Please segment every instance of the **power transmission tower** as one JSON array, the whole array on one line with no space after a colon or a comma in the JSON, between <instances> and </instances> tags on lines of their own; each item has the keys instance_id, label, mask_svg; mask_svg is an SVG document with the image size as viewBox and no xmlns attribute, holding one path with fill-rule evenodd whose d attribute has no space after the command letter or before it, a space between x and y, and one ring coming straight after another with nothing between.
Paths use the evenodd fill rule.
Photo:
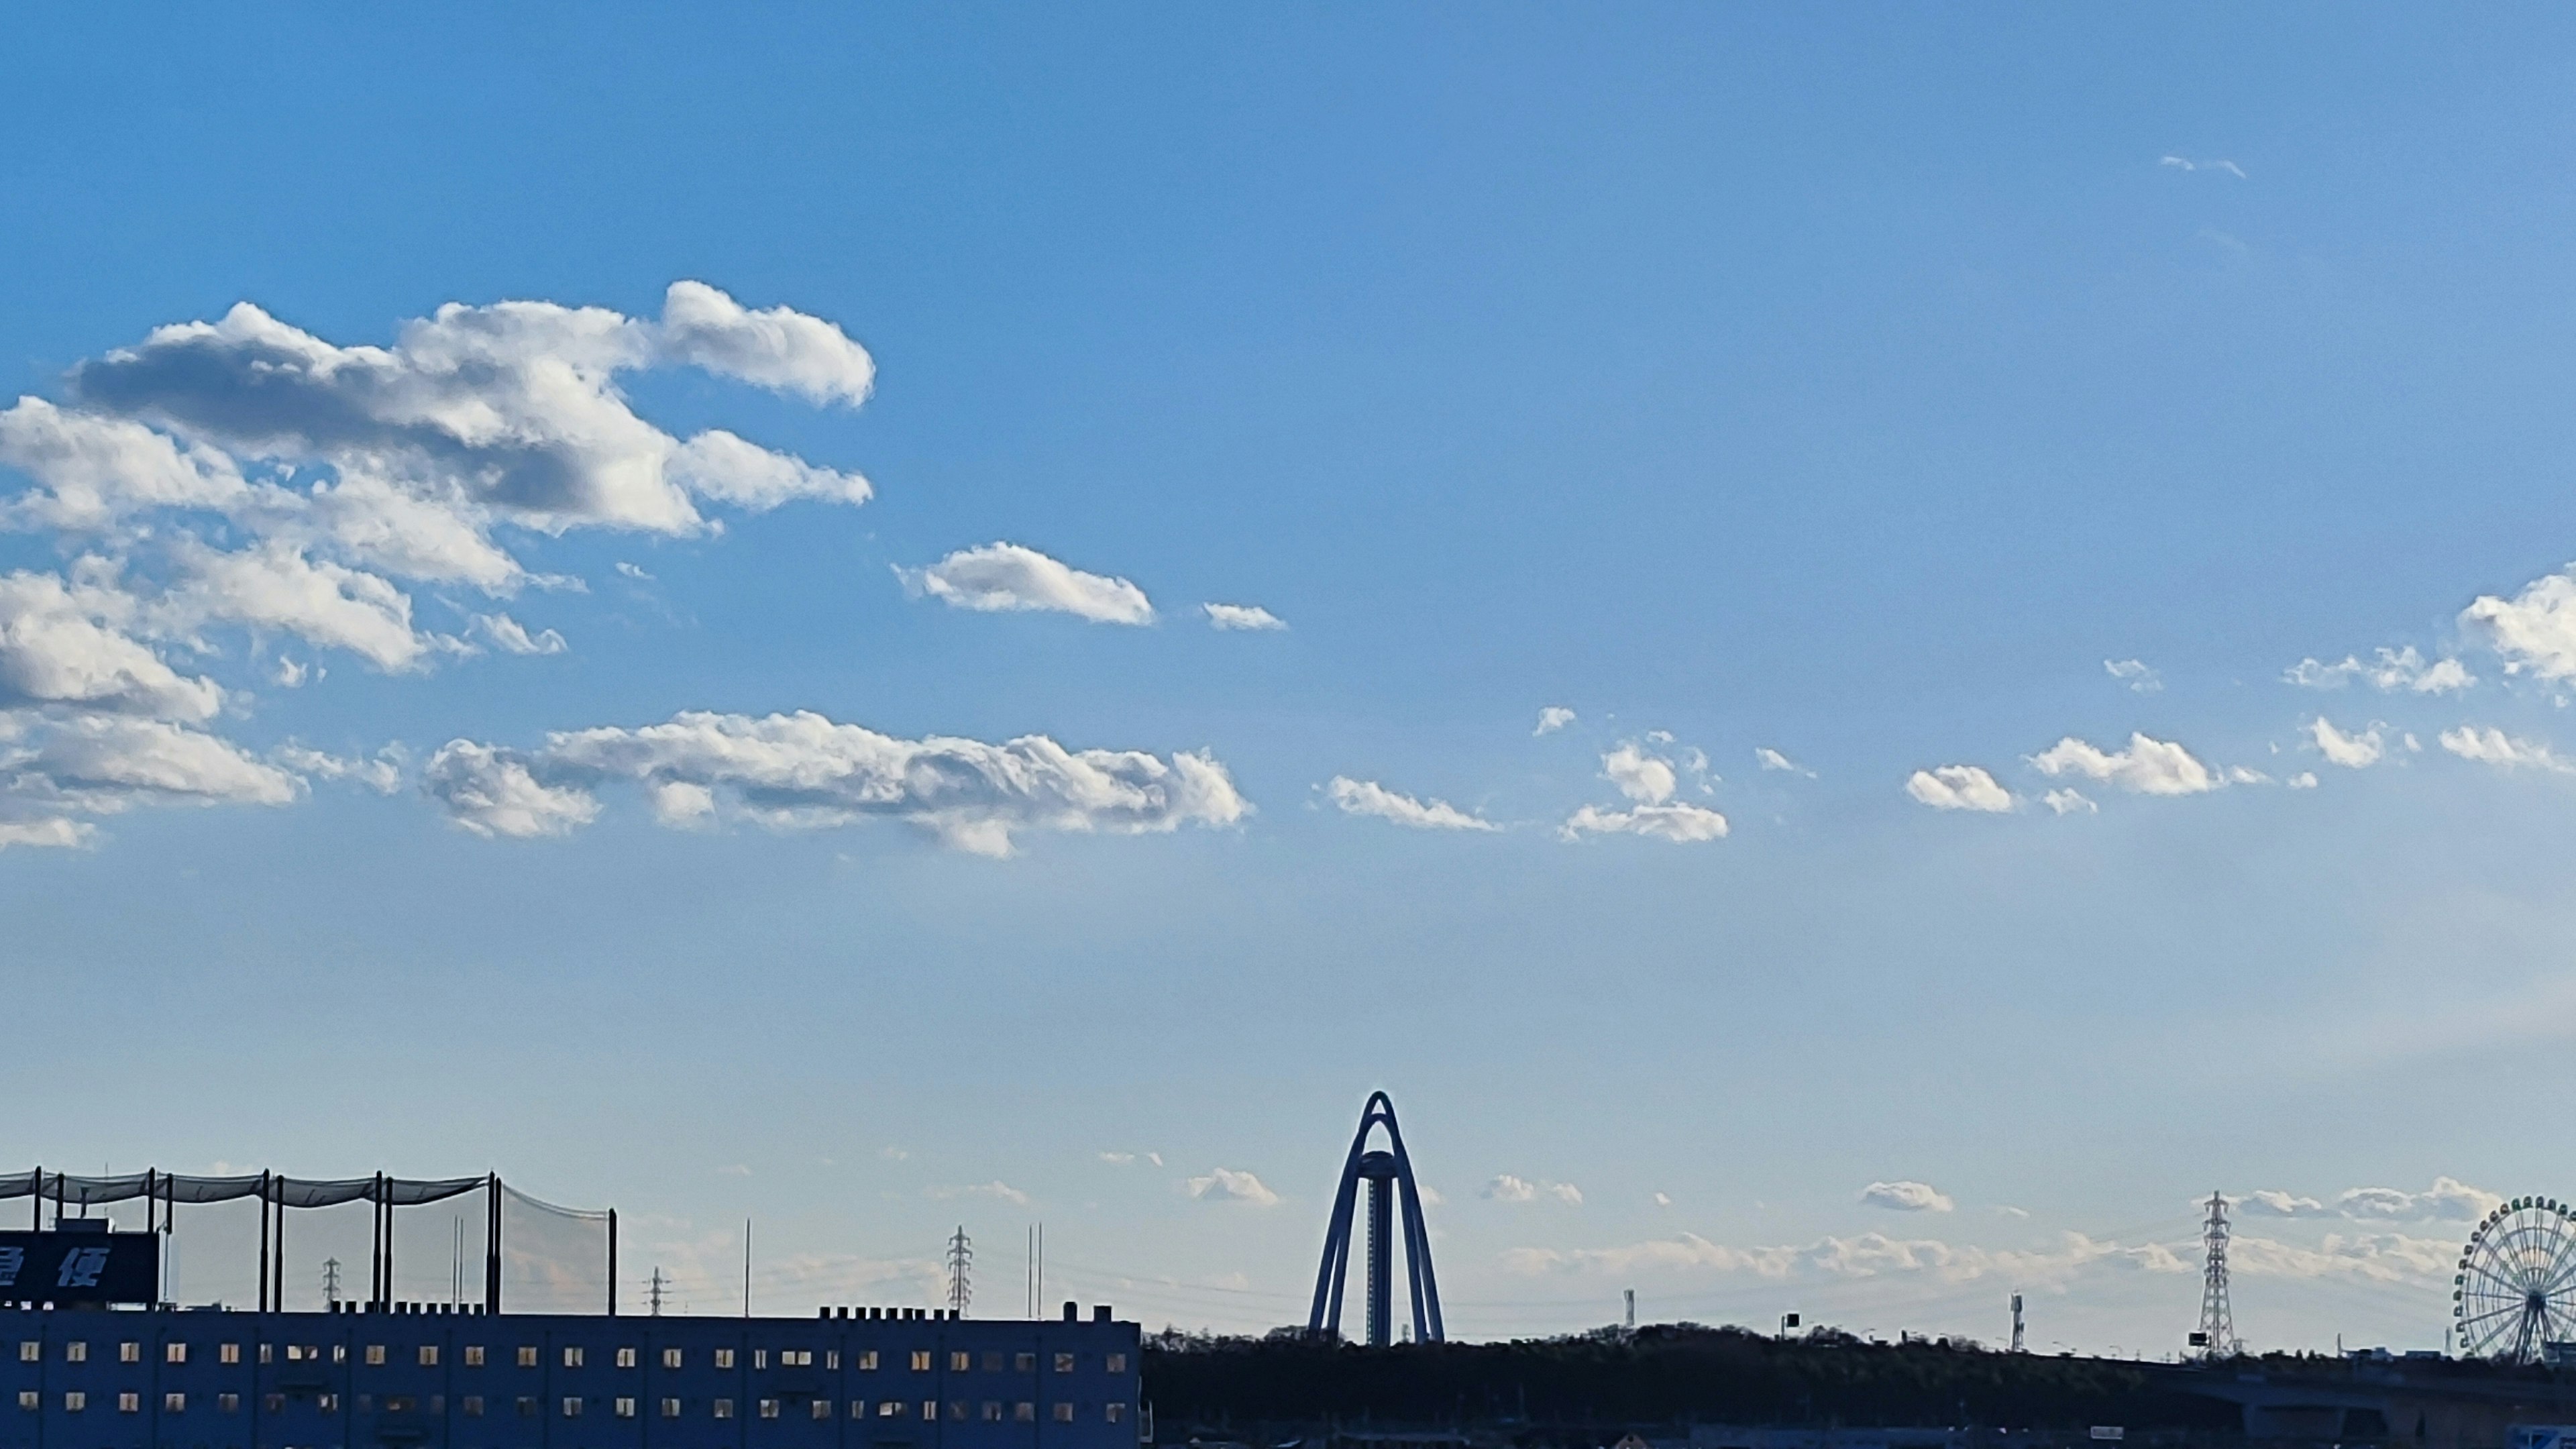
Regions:
<instances>
[{"instance_id":1,"label":"power transmission tower","mask_svg":"<svg viewBox=\"0 0 2576 1449\"><path fill-rule=\"evenodd\" d=\"M948 1243L946 1262L949 1272L948 1305L953 1312L962 1318L971 1300L970 1272L972 1260L972 1241L960 1224Z\"/></svg>"},{"instance_id":2,"label":"power transmission tower","mask_svg":"<svg viewBox=\"0 0 2576 1449\"><path fill-rule=\"evenodd\" d=\"M336 1307L339 1301L339 1278L341 1265L336 1257L327 1258L323 1266L323 1284L327 1303Z\"/></svg>"},{"instance_id":3,"label":"power transmission tower","mask_svg":"<svg viewBox=\"0 0 2576 1449\"><path fill-rule=\"evenodd\" d=\"M2011 1297L2012 1324L2010 1352L2018 1354L2025 1351L2025 1328L2023 1310L2023 1295L2017 1292Z\"/></svg>"},{"instance_id":4,"label":"power transmission tower","mask_svg":"<svg viewBox=\"0 0 2576 1449\"><path fill-rule=\"evenodd\" d=\"M652 1272L648 1288L648 1301L650 1315L656 1317L661 1316L665 1295L667 1280L662 1270L657 1265Z\"/></svg>"},{"instance_id":5,"label":"power transmission tower","mask_svg":"<svg viewBox=\"0 0 2576 1449\"><path fill-rule=\"evenodd\" d=\"M2199 1330L2193 1335L2193 1345L2202 1349L2208 1358L2222 1358L2241 1353L2243 1346L2233 1329L2227 1266L2229 1231L2226 1200L2215 1191L2208 1201L2204 1232L2205 1263L2203 1300Z\"/></svg>"}]
</instances>

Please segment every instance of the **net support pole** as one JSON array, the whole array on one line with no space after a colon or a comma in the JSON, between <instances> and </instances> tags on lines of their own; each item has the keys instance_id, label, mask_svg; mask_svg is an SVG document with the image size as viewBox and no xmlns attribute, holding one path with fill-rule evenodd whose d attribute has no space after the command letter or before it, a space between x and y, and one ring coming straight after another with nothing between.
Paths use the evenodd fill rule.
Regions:
<instances>
[{"instance_id":1,"label":"net support pole","mask_svg":"<svg viewBox=\"0 0 2576 1449\"><path fill-rule=\"evenodd\" d=\"M35 1170L33 1176L34 1191L30 1194L31 1212L30 1231L41 1231L42 1225L41 1207L42 1203L42 1188L44 1172L40 1165Z\"/></svg>"},{"instance_id":2,"label":"net support pole","mask_svg":"<svg viewBox=\"0 0 2576 1449\"><path fill-rule=\"evenodd\" d=\"M607 1213L607 1315L612 1318L617 1316L618 1219L616 1210L612 1208Z\"/></svg>"},{"instance_id":3,"label":"net support pole","mask_svg":"<svg viewBox=\"0 0 2576 1449\"><path fill-rule=\"evenodd\" d=\"M494 1172L487 1177L487 1247L485 1267L485 1313L499 1314L501 1306L502 1222L500 1178Z\"/></svg>"},{"instance_id":4,"label":"net support pole","mask_svg":"<svg viewBox=\"0 0 2576 1449\"><path fill-rule=\"evenodd\" d=\"M274 1234L276 1251L273 1267L273 1286L271 1298L275 1311L283 1312L283 1285L285 1274L285 1263L283 1243L283 1231L286 1218L286 1195L285 1180L282 1174L276 1178L276 1225Z\"/></svg>"},{"instance_id":5,"label":"net support pole","mask_svg":"<svg viewBox=\"0 0 2576 1449\"><path fill-rule=\"evenodd\" d=\"M384 1285L382 1299L386 1311L392 1311L395 1282L394 1204L392 1194L390 1174L378 1174L383 1187L382 1227Z\"/></svg>"},{"instance_id":6,"label":"net support pole","mask_svg":"<svg viewBox=\"0 0 2576 1449\"><path fill-rule=\"evenodd\" d=\"M260 1245L258 1291L259 1312L267 1312L269 1305L268 1299L271 1253L271 1221L269 1173L265 1171L261 1174L259 1194L260 1211Z\"/></svg>"}]
</instances>

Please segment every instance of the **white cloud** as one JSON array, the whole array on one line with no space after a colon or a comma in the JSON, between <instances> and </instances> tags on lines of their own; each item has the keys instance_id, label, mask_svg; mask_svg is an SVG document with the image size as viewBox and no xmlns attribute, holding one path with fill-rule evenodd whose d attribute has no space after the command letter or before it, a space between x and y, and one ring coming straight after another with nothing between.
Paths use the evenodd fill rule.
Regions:
<instances>
[{"instance_id":1,"label":"white cloud","mask_svg":"<svg viewBox=\"0 0 2576 1449\"><path fill-rule=\"evenodd\" d=\"M2053 1251L2018 1251L1954 1245L1931 1239L1903 1240L1871 1232L1848 1238L1829 1236L1802 1246L1735 1247L1686 1233L1675 1238L1597 1249L1514 1248L1501 1255L1505 1270L1519 1274L1577 1273L1618 1279L1655 1271L1745 1274L1769 1281L1800 1279L1840 1280L1914 1274L1951 1284L1998 1278L2028 1285L2056 1285L2092 1267L2112 1267L2163 1274L2184 1274L2198 1270L2166 1245L2151 1243L2128 1246L2067 1233Z\"/></svg>"},{"instance_id":2,"label":"white cloud","mask_svg":"<svg viewBox=\"0 0 2576 1449\"><path fill-rule=\"evenodd\" d=\"M2312 772L2301 772L2290 777L2286 782L2288 788L2294 790L2315 789L2319 783L2318 777Z\"/></svg>"},{"instance_id":3,"label":"white cloud","mask_svg":"<svg viewBox=\"0 0 2576 1449\"><path fill-rule=\"evenodd\" d=\"M2162 167L2180 170L2187 173L2206 170L2228 174L2240 180L2247 179L2246 172L2236 163L2227 159L2195 160L2175 155L2168 154L2160 157L2158 164Z\"/></svg>"},{"instance_id":4,"label":"white cloud","mask_svg":"<svg viewBox=\"0 0 2576 1449\"><path fill-rule=\"evenodd\" d=\"M1651 1194L1651 1200L1658 1208L1667 1208L1673 1204L1674 1198L1663 1192L1657 1191Z\"/></svg>"},{"instance_id":5,"label":"white cloud","mask_svg":"<svg viewBox=\"0 0 2576 1449\"><path fill-rule=\"evenodd\" d=\"M2421 1286L2439 1285L2450 1277L2459 1248L2456 1238L2421 1238L2395 1234L2328 1234L2312 1249L2258 1236L2240 1235L2231 1242L2230 1269L2250 1276L2307 1279L2343 1278Z\"/></svg>"},{"instance_id":6,"label":"white cloud","mask_svg":"<svg viewBox=\"0 0 2576 1449\"><path fill-rule=\"evenodd\" d=\"M808 712L761 717L691 712L643 729L601 728L551 734L541 750L520 752L459 740L439 749L423 770L424 785L460 824L479 833L521 836L564 833L596 817L600 785L623 780L654 788L680 782L709 790L721 816L776 829L836 827L879 816L907 821L954 847L992 856L1010 855L1016 831L1043 830L1130 834L1236 823L1252 811L1221 764L1205 754L1067 750L1044 736L1024 736L999 745L951 737L898 739Z\"/></svg>"},{"instance_id":7,"label":"white cloud","mask_svg":"<svg viewBox=\"0 0 2576 1449\"><path fill-rule=\"evenodd\" d=\"M1572 708L1549 706L1540 711L1536 727L1533 731L1533 736L1542 736L1558 731L1575 722L1578 716Z\"/></svg>"},{"instance_id":8,"label":"white cloud","mask_svg":"<svg viewBox=\"0 0 2576 1449\"><path fill-rule=\"evenodd\" d=\"M2531 673L2544 680L2561 681L2576 678L2576 568L2536 579L2511 601L2491 596L2478 597L2460 616L2462 624L2484 635L2491 647L2504 657L2508 674Z\"/></svg>"},{"instance_id":9,"label":"white cloud","mask_svg":"<svg viewBox=\"0 0 2576 1449\"><path fill-rule=\"evenodd\" d=\"M39 487L0 506L0 525L95 533L138 513L162 508L224 510L241 504L249 490L233 460L213 448L183 444L134 421L63 409L36 397L24 397L0 415L0 464L26 472Z\"/></svg>"},{"instance_id":10,"label":"white cloud","mask_svg":"<svg viewBox=\"0 0 2576 1449\"><path fill-rule=\"evenodd\" d=\"M1016 544L1001 542L955 552L923 570L895 570L907 589L916 595L926 594L956 607L980 611L1052 611L1069 613L1093 622L1141 625L1153 622L1154 612L1144 592L1128 580L1084 573L1038 552Z\"/></svg>"},{"instance_id":11,"label":"white cloud","mask_svg":"<svg viewBox=\"0 0 2576 1449\"><path fill-rule=\"evenodd\" d=\"M1671 758L1645 751L1637 741L1624 742L1602 756L1602 776L1633 804L1626 810L1606 810L1590 805L1583 806L1559 828L1560 838L1571 842L1589 834L1632 834L1679 843L1695 843L1722 838L1730 832L1726 817L1715 811L1685 803L1670 803L1683 769L1695 775L1705 775L1706 759L1697 750L1686 751L1679 771Z\"/></svg>"},{"instance_id":12,"label":"white cloud","mask_svg":"<svg viewBox=\"0 0 2576 1449\"><path fill-rule=\"evenodd\" d=\"M1188 1178L1186 1186L1189 1196L1195 1199L1238 1202L1254 1206L1267 1207L1279 1203L1279 1197L1252 1172L1215 1167L1207 1175Z\"/></svg>"},{"instance_id":13,"label":"white cloud","mask_svg":"<svg viewBox=\"0 0 2576 1449\"><path fill-rule=\"evenodd\" d=\"M1480 1196L1494 1201L1516 1204L1531 1203L1544 1195L1568 1206L1580 1206L1584 1200L1581 1190L1573 1183L1544 1180L1527 1180L1508 1173L1492 1178L1480 1191Z\"/></svg>"},{"instance_id":14,"label":"white cloud","mask_svg":"<svg viewBox=\"0 0 2576 1449\"><path fill-rule=\"evenodd\" d=\"M2278 1190L2256 1190L2238 1200L2242 1214L2291 1218L2340 1218L2361 1220L2474 1222L2505 1201L2501 1196L2441 1175L2428 1190L2416 1194L2386 1187L2359 1187L2346 1190L2327 1202Z\"/></svg>"},{"instance_id":15,"label":"white cloud","mask_svg":"<svg viewBox=\"0 0 2576 1449\"><path fill-rule=\"evenodd\" d=\"M1984 768L1970 765L1951 765L1913 772L1905 784L1905 792L1917 802L1937 809L2000 813L2016 808L2016 799Z\"/></svg>"},{"instance_id":16,"label":"white cloud","mask_svg":"<svg viewBox=\"0 0 2576 1449\"><path fill-rule=\"evenodd\" d=\"M2309 722L2307 731L2316 747L2330 764L2352 769L2366 768L2381 761L2384 751L2382 727L2375 723L2361 733L2349 735L2341 732L2321 716Z\"/></svg>"},{"instance_id":17,"label":"white cloud","mask_svg":"<svg viewBox=\"0 0 2576 1449\"><path fill-rule=\"evenodd\" d=\"M966 1197L989 1197L1018 1206L1027 1206L1031 1201L1030 1194L998 1180L984 1183L952 1186L936 1186L924 1188L923 1196L937 1200L953 1200Z\"/></svg>"},{"instance_id":18,"label":"white cloud","mask_svg":"<svg viewBox=\"0 0 2576 1449\"><path fill-rule=\"evenodd\" d=\"M861 475L812 465L796 457L766 450L720 428L695 435L669 453L667 468L672 480L698 497L762 513L793 501L808 500L858 505L873 497L872 486Z\"/></svg>"},{"instance_id":19,"label":"white cloud","mask_svg":"<svg viewBox=\"0 0 2576 1449\"><path fill-rule=\"evenodd\" d=\"M171 627L191 633L210 623L234 623L289 632L317 646L349 650L390 672L416 668L436 643L413 628L411 598L382 576L309 556L301 546L274 540L235 553L184 544L178 554L185 577L171 592L161 613Z\"/></svg>"},{"instance_id":20,"label":"white cloud","mask_svg":"<svg viewBox=\"0 0 2576 1449\"><path fill-rule=\"evenodd\" d=\"M101 714L76 714L64 717L0 714L0 831L7 844L54 846L84 845L92 838L90 825L77 817L115 815L141 806L284 805L301 797L305 788L299 777L252 757L229 742L178 723Z\"/></svg>"},{"instance_id":21,"label":"white cloud","mask_svg":"<svg viewBox=\"0 0 2576 1449\"><path fill-rule=\"evenodd\" d=\"M1769 772L1779 772L1799 774L1809 778L1816 778L1816 771L1798 765L1779 751L1765 747L1758 747L1753 751L1760 769Z\"/></svg>"},{"instance_id":22,"label":"white cloud","mask_svg":"<svg viewBox=\"0 0 2576 1449\"><path fill-rule=\"evenodd\" d=\"M2133 733L2126 749L2110 753L2072 736L2029 759L2043 773L2053 777L2070 774L2109 783L2129 792L2156 795L2186 795L2220 788L2218 778L2179 744L2155 740L2141 733Z\"/></svg>"},{"instance_id":23,"label":"white cloud","mask_svg":"<svg viewBox=\"0 0 2576 1449\"><path fill-rule=\"evenodd\" d=\"M1201 607L1213 628L1229 631L1283 631L1288 627L1284 621L1263 607L1204 602Z\"/></svg>"},{"instance_id":24,"label":"white cloud","mask_svg":"<svg viewBox=\"0 0 2576 1449\"><path fill-rule=\"evenodd\" d=\"M2073 813L2098 814L2099 805L2079 792L2070 788L2050 790L2043 795L2043 803L2054 813L2061 816Z\"/></svg>"},{"instance_id":25,"label":"white cloud","mask_svg":"<svg viewBox=\"0 0 2576 1449\"><path fill-rule=\"evenodd\" d=\"M67 705L110 712L197 721L213 718L223 704L224 692L210 680L180 675L143 644L113 625L133 615L133 600L110 588L68 585L55 575L21 572L0 576L0 705Z\"/></svg>"},{"instance_id":26,"label":"white cloud","mask_svg":"<svg viewBox=\"0 0 2576 1449\"><path fill-rule=\"evenodd\" d=\"M1858 1199L1862 1204L1898 1211L1947 1213L1955 1208L1954 1200L1925 1183L1909 1180L1872 1182L1860 1192Z\"/></svg>"},{"instance_id":27,"label":"white cloud","mask_svg":"<svg viewBox=\"0 0 2576 1449\"><path fill-rule=\"evenodd\" d=\"M2399 650L2380 648L2368 664L2351 655L2332 665L2311 657L2283 672L2285 681L2307 688L2335 690L2358 678L2381 692L2410 692L2420 694L2458 693L2476 682L2457 659L2446 658L2428 663L2412 645Z\"/></svg>"},{"instance_id":28,"label":"white cloud","mask_svg":"<svg viewBox=\"0 0 2576 1449\"><path fill-rule=\"evenodd\" d=\"M2442 748L2462 758L2508 769L2530 768L2555 773L2576 773L2576 765L2558 757L2547 743L2509 736L2500 729L2463 726L2441 732L2437 738Z\"/></svg>"},{"instance_id":29,"label":"white cloud","mask_svg":"<svg viewBox=\"0 0 2576 1449\"><path fill-rule=\"evenodd\" d=\"M1326 786L1328 797L1346 814L1371 816L1414 828L1427 829L1494 831L1500 828L1479 816L1461 811L1441 800L1422 801L1369 782L1336 775Z\"/></svg>"},{"instance_id":30,"label":"white cloud","mask_svg":"<svg viewBox=\"0 0 2576 1449\"><path fill-rule=\"evenodd\" d=\"M388 797L400 789L405 752L399 745L388 745L372 758L334 756L289 742L272 753L273 760L282 767L304 777L329 781L351 781Z\"/></svg>"},{"instance_id":31,"label":"white cloud","mask_svg":"<svg viewBox=\"0 0 2576 1449\"><path fill-rule=\"evenodd\" d=\"M652 581L655 576L638 565L623 560L615 562L615 568L618 573L628 578L639 581Z\"/></svg>"},{"instance_id":32,"label":"white cloud","mask_svg":"<svg viewBox=\"0 0 2576 1449\"><path fill-rule=\"evenodd\" d=\"M562 635L551 627L531 636L526 629L506 613L475 616L471 631L503 652L518 655L548 655L564 653L569 648Z\"/></svg>"},{"instance_id":33,"label":"white cloud","mask_svg":"<svg viewBox=\"0 0 2576 1449\"><path fill-rule=\"evenodd\" d=\"M816 403L839 402L853 407L867 398L873 386L874 365L867 352L832 323L782 307L746 310L725 293L701 282L682 280L668 287L657 341L663 357L775 390L795 392Z\"/></svg>"},{"instance_id":34,"label":"white cloud","mask_svg":"<svg viewBox=\"0 0 2576 1449\"><path fill-rule=\"evenodd\" d=\"M2161 691L2162 683L2157 671L2136 658L2118 661L2104 660L2104 668L2111 677L2125 682L2134 692L2149 693Z\"/></svg>"},{"instance_id":35,"label":"white cloud","mask_svg":"<svg viewBox=\"0 0 2576 1449\"><path fill-rule=\"evenodd\" d=\"M1121 1166L1132 1165L1137 1159L1136 1154L1129 1152L1102 1151L1097 1154L1098 1160L1111 1165Z\"/></svg>"}]
</instances>

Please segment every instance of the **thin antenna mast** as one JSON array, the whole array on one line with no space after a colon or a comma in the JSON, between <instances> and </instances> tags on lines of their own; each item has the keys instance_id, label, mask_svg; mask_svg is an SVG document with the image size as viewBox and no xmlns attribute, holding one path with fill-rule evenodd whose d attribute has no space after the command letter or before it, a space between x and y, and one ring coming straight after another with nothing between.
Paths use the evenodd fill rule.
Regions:
<instances>
[{"instance_id":1,"label":"thin antenna mast","mask_svg":"<svg viewBox=\"0 0 2576 1449\"><path fill-rule=\"evenodd\" d=\"M2011 1297L2012 1327L2010 1352L2018 1354L2025 1351L2025 1328L2023 1310L2023 1295L2017 1291Z\"/></svg>"},{"instance_id":2,"label":"thin antenna mast","mask_svg":"<svg viewBox=\"0 0 2576 1449\"><path fill-rule=\"evenodd\" d=\"M752 1243L753 1220L747 1216L745 1227L745 1239L743 1291L743 1316L747 1319L751 1317Z\"/></svg>"}]
</instances>

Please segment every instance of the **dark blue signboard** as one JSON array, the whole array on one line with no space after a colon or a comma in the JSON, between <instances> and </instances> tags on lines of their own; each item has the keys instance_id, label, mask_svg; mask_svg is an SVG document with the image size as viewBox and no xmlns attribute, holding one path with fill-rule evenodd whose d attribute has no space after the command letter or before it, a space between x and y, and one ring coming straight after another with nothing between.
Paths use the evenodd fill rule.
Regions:
<instances>
[{"instance_id":1,"label":"dark blue signboard","mask_svg":"<svg viewBox=\"0 0 2576 1449\"><path fill-rule=\"evenodd\" d=\"M0 1231L0 1302L109 1303L151 1303L158 1298L157 1234L68 1231Z\"/></svg>"}]
</instances>

